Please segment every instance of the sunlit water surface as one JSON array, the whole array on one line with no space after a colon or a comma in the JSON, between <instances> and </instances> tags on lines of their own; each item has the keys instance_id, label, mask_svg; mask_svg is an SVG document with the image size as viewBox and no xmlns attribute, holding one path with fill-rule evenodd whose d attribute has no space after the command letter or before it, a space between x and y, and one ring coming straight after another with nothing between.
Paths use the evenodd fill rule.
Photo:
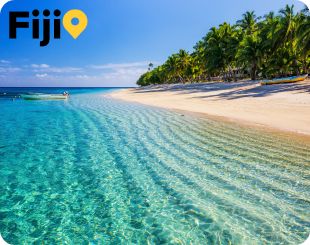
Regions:
<instances>
[{"instance_id":1,"label":"sunlit water surface","mask_svg":"<svg viewBox=\"0 0 310 245\"><path fill-rule=\"evenodd\" d=\"M285 244L300 244L309 235L310 227L310 145L306 142L296 140L288 137L240 127L231 124L189 116L150 107L118 101L98 94L109 90L80 90L76 89L68 101L33 101L11 100L13 89L0 100L0 232L6 241L12 244L89 244Z\"/></svg>"}]
</instances>

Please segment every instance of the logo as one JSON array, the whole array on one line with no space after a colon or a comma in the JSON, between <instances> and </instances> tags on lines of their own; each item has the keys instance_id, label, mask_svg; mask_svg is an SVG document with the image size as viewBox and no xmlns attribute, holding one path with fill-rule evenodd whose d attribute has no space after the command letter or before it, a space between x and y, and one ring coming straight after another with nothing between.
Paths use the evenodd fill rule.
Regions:
<instances>
[{"instance_id":1,"label":"logo","mask_svg":"<svg viewBox=\"0 0 310 245\"><path fill-rule=\"evenodd\" d=\"M62 13L58 8L53 11L46 9L41 12L36 9L31 12L25 11L13 11L9 12L9 39L17 39L17 35L18 29L28 29L32 28L32 39L41 39L40 44L41 48L47 46L52 38L55 39L61 39L61 22L65 30L76 40L80 35L86 28L88 24L88 20L87 16L83 11L76 9L71 10L66 13L62 19L61 18ZM44 36L40 38L40 32ZM44 18L40 22L40 17Z\"/></svg>"}]
</instances>

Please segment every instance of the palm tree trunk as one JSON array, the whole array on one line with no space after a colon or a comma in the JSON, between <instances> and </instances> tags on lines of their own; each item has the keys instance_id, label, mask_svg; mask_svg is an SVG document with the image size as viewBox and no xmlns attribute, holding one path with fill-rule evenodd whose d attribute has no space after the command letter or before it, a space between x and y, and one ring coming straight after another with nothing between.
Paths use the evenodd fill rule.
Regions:
<instances>
[{"instance_id":1,"label":"palm tree trunk","mask_svg":"<svg viewBox=\"0 0 310 245\"><path fill-rule=\"evenodd\" d=\"M303 58L302 65L303 69L303 73L307 73L308 72L307 69L306 58Z\"/></svg>"},{"instance_id":2,"label":"palm tree trunk","mask_svg":"<svg viewBox=\"0 0 310 245\"><path fill-rule=\"evenodd\" d=\"M251 80L254 80L252 81L256 80L256 73L257 67L256 63L253 63L251 71Z\"/></svg>"}]
</instances>

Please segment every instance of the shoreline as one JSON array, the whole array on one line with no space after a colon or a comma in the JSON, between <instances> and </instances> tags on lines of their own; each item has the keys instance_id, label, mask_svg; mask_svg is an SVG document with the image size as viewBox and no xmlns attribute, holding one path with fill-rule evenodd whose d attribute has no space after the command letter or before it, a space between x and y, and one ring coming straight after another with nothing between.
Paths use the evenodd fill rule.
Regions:
<instances>
[{"instance_id":1,"label":"shoreline","mask_svg":"<svg viewBox=\"0 0 310 245\"><path fill-rule=\"evenodd\" d=\"M113 92L106 96L116 99L162 108L185 114L190 114L198 116L237 124L241 126L260 128L265 131L283 133L288 134L296 138L310 140L310 80L293 84L287 84L267 86L259 86L259 82L246 81L234 83L214 82L209 83L189 84L156 85L140 88L125 89L120 91Z\"/></svg>"}]
</instances>

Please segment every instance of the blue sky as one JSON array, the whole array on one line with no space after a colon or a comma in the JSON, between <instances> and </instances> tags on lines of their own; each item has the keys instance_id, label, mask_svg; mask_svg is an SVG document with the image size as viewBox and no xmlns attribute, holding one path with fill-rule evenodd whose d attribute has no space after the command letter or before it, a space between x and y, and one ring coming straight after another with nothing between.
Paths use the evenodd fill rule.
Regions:
<instances>
[{"instance_id":1,"label":"blue sky","mask_svg":"<svg viewBox=\"0 0 310 245\"><path fill-rule=\"evenodd\" d=\"M300 10L303 6L302 2L290 0L222 0L213 1L207 0L97 0L90 1L73 0L15 0L6 4L1 12L0 19L0 86L104 86L134 86L137 79L146 69L149 62L160 64L171 54L182 48L191 51L196 42L204 36L212 26L216 26L225 21L231 23L240 19L243 13L249 10L254 10L257 15L263 15L271 11L276 11L288 4L294 4L296 10ZM87 14L89 23L87 28L76 41L62 28L62 40L52 40L47 47L39 47L39 41L31 38L31 29L18 30L17 40L9 40L8 35L8 11L27 11L48 9L53 10L57 8L61 10L62 14L71 9L81 9Z\"/></svg>"}]
</instances>

